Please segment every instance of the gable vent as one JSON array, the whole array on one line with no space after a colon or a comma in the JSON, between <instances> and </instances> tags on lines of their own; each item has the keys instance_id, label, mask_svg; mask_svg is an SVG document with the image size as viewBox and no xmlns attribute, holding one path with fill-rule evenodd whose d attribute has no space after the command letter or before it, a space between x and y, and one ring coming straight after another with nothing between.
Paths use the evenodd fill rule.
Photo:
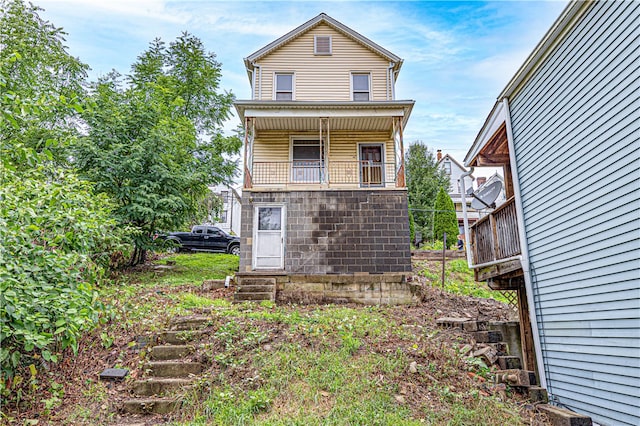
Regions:
<instances>
[{"instance_id":1,"label":"gable vent","mask_svg":"<svg viewBox=\"0 0 640 426\"><path fill-rule=\"evenodd\" d=\"M331 55L332 51L331 50L331 36L315 36L314 43L314 53L318 55Z\"/></svg>"}]
</instances>

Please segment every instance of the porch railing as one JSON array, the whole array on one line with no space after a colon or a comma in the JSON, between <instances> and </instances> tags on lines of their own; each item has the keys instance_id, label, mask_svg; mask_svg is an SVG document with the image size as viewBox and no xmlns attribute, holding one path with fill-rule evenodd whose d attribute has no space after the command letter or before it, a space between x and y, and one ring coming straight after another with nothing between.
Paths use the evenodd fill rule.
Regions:
<instances>
[{"instance_id":1,"label":"porch railing","mask_svg":"<svg viewBox=\"0 0 640 426\"><path fill-rule=\"evenodd\" d=\"M481 264L504 259L521 254L520 244L518 230L516 211L514 198L512 197L488 215L477 221L471 228L471 237L472 249L475 264Z\"/></svg>"},{"instance_id":2,"label":"porch railing","mask_svg":"<svg viewBox=\"0 0 640 426\"><path fill-rule=\"evenodd\" d=\"M396 179L395 163L380 163L368 161L339 161L323 162L315 160L299 160L301 161L277 162L253 162L252 185L313 184L351 184L366 187L384 186L388 184L394 184Z\"/></svg>"}]
</instances>

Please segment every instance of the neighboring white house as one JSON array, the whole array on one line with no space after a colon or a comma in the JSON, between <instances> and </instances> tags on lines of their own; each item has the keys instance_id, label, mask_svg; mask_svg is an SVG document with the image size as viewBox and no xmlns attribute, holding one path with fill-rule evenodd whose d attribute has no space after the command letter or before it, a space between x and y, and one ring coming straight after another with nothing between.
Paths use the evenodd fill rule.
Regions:
<instances>
[{"instance_id":1,"label":"neighboring white house","mask_svg":"<svg viewBox=\"0 0 640 426\"><path fill-rule=\"evenodd\" d=\"M240 235L241 215L241 189L237 189L231 186L223 185L218 185L210 188L211 191L221 199L222 203L220 210L212 214L212 219L218 218L219 220L213 224L228 233L235 235Z\"/></svg>"},{"instance_id":2,"label":"neighboring white house","mask_svg":"<svg viewBox=\"0 0 640 426\"><path fill-rule=\"evenodd\" d=\"M442 155L442 150L437 150L437 166L444 171L450 178L449 195L454 203L460 234L464 234L463 221L463 216L461 190L459 180L464 172L469 171L449 154ZM470 207L471 198L467 202L469 223L473 224L479 217L479 214ZM474 183L475 179L472 174L465 177L465 189L474 189Z\"/></svg>"},{"instance_id":3,"label":"neighboring white house","mask_svg":"<svg viewBox=\"0 0 640 426\"><path fill-rule=\"evenodd\" d=\"M493 288L518 291L521 321L530 321L531 342L525 342L525 366L536 369L552 403L589 416L600 425L640 425L640 1L571 1L501 94L465 158L465 165L475 167L503 165L508 201L471 227L470 239L477 278L487 279Z\"/></svg>"}]
</instances>

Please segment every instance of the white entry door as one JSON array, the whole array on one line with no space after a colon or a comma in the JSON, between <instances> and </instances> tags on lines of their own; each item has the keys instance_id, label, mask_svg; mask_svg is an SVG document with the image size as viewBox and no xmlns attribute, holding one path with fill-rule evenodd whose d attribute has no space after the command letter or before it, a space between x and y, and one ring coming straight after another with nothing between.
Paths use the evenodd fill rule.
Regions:
<instances>
[{"instance_id":1,"label":"white entry door","mask_svg":"<svg viewBox=\"0 0 640 426\"><path fill-rule=\"evenodd\" d=\"M284 265L284 247L285 209L284 205L264 205L255 207L254 216L254 239L253 262L253 269L283 269Z\"/></svg>"}]
</instances>

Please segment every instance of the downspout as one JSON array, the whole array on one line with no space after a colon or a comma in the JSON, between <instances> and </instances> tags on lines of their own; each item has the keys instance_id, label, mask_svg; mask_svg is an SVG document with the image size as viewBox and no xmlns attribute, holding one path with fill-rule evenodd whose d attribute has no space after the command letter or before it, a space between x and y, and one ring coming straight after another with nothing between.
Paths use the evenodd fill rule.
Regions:
<instances>
[{"instance_id":1,"label":"downspout","mask_svg":"<svg viewBox=\"0 0 640 426\"><path fill-rule=\"evenodd\" d=\"M251 99L254 100L255 100L255 88L256 80L255 71L256 70L247 68L247 69L251 74L251 82L252 94Z\"/></svg>"},{"instance_id":2,"label":"downspout","mask_svg":"<svg viewBox=\"0 0 640 426\"><path fill-rule=\"evenodd\" d=\"M387 85L387 100L393 100L393 71L394 63L390 61L387 71L388 84Z\"/></svg>"},{"instance_id":3,"label":"downspout","mask_svg":"<svg viewBox=\"0 0 640 426\"><path fill-rule=\"evenodd\" d=\"M254 92L254 96L253 100L261 100L262 94L261 88L262 78L262 73L261 66L257 64L254 62L252 62L252 66L254 67L253 76L254 74L254 91L256 90L255 82L256 78L258 80L257 95L256 97ZM256 73L255 68L256 70L257 68L257 76Z\"/></svg>"},{"instance_id":4,"label":"downspout","mask_svg":"<svg viewBox=\"0 0 640 426\"><path fill-rule=\"evenodd\" d=\"M516 213L521 247L521 264L523 271L530 318L533 320L530 322L532 330L536 360L541 387L547 389L547 380L544 365L537 319L533 294L533 285L530 268L528 248L524 223L524 215L521 200L522 201L516 160L514 143L508 98L506 97L502 100L505 108L505 120L510 161L515 200Z\"/></svg>"}]
</instances>

